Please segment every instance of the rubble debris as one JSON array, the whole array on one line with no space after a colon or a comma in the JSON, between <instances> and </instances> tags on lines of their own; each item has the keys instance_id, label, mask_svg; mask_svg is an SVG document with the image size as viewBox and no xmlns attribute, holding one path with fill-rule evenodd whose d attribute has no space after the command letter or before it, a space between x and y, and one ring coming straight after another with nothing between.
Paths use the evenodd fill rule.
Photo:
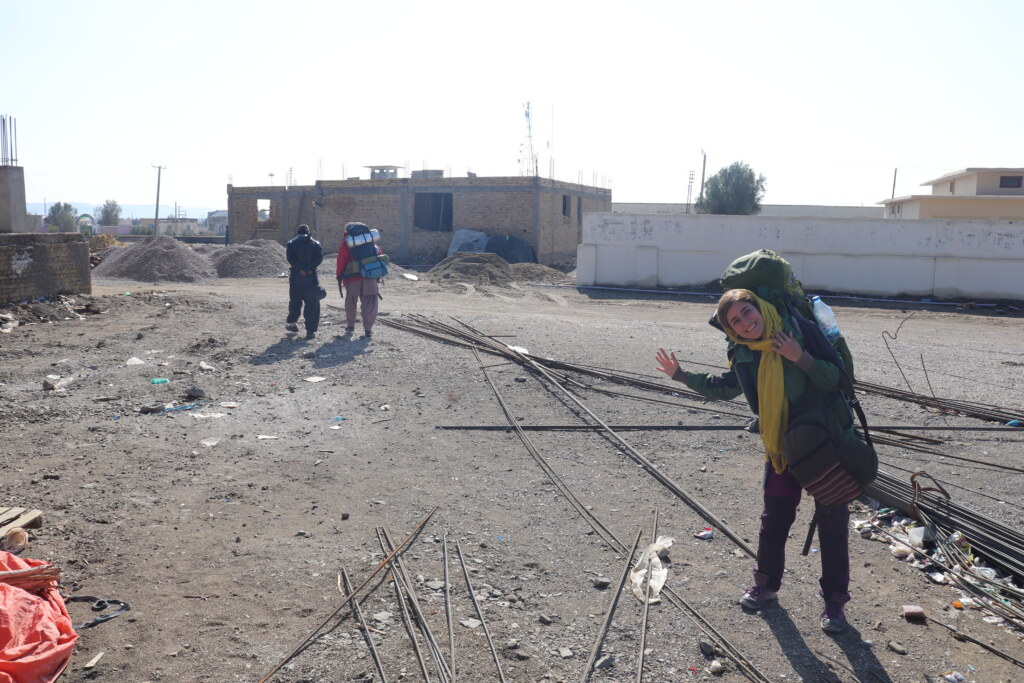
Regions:
<instances>
[{"instance_id":1,"label":"rubble debris","mask_svg":"<svg viewBox=\"0 0 1024 683\"><path fill-rule=\"evenodd\" d=\"M462 283L508 287L516 278L510 265L498 255L489 253L458 252L444 259L434 266L426 275L427 279L434 282Z\"/></svg>"}]
</instances>

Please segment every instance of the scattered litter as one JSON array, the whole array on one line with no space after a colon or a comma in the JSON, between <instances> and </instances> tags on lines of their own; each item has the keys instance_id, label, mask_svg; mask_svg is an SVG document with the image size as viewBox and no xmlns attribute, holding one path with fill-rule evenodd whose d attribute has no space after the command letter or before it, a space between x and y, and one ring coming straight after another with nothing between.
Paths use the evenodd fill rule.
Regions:
<instances>
[{"instance_id":1,"label":"scattered litter","mask_svg":"<svg viewBox=\"0 0 1024 683\"><path fill-rule=\"evenodd\" d=\"M392 407L388 404L383 404L385 405L381 405L379 409L382 411L390 411Z\"/></svg>"},{"instance_id":2,"label":"scattered litter","mask_svg":"<svg viewBox=\"0 0 1024 683\"><path fill-rule=\"evenodd\" d=\"M966 679L960 672L956 671L948 671L943 674L943 678L950 683L965 683Z\"/></svg>"},{"instance_id":3,"label":"scattered litter","mask_svg":"<svg viewBox=\"0 0 1024 683\"><path fill-rule=\"evenodd\" d=\"M409 280L414 281L418 281L419 277L416 275L412 273L404 272L406 273L402 273L402 277Z\"/></svg>"},{"instance_id":4,"label":"scattered litter","mask_svg":"<svg viewBox=\"0 0 1024 683\"><path fill-rule=\"evenodd\" d=\"M276 439L280 438L278 436L268 435L258 434L256 438L259 440L267 440Z\"/></svg>"},{"instance_id":5,"label":"scattered litter","mask_svg":"<svg viewBox=\"0 0 1024 683\"><path fill-rule=\"evenodd\" d=\"M1022 422L1018 419L1014 419L1007 422L1007 426L1016 427L1020 427Z\"/></svg>"},{"instance_id":6,"label":"scattered litter","mask_svg":"<svg viewBox=\"0 0 1024 683\"><path fill-rule=\"evenodd\" d=\"M698 539L705 540L712 540L714 536L713 528L707 527L700 531L694 533L694 537Z\"/></svg>"},{"instance_id":7,"label":"scattered litter","mask_svg":"<svg viewBox=\"0 0 1024 683\"><path fill-rule=\"evenodd\" d=\"M207 438L200 441L201 445L208 448L211 448L215 446L219 443L218 439L211 438Z\"/></svg>"},{"instance_id":8,"label":"scattered litter","mask_svg":"<svg viewBox=\"0 0 1024 683\"><path fill-rule=\"evenodd\" d=\"M931 572L927 574L932 581L937 584L945 584L947 580L945 574L941 572Z\"/></svg>"},{"instance_id":9,"label":"scattered litter","mask_svg":"<svg viewBox=\"0 0 1024 683\"><path fill-rule=\"evenodd\" d=\"M346 419L342 416L336 416L332 419L335 421L341 421Z\"/></svg>"},{"instance_id":10,"label":"scattered litter","mask_svg":"<svg viewBox=\"0 0 1024 683\"><path fill-rule=\"evenodd\" d=\"M999 624L1005 620L1001 617L993 615L989 615L982 618L982 622L983 621L990 624Z\"/></svg>"},{"instance_id":11,"label":"scattered litter","mask_svg":"<svg viewBox=\"0 0 1024 683\"><path fill-rule=\"evenodd\" d=\"M199 366L202 371L210 372L215 371L215 367L209 364L205 361L200 361Z\"/></svg>"},{"instance_id":12,"label":"scattered litter","mask_svg":"<svg viewBox=\"0 0 1024 683\"><path fill-rule=\"evenodd\" d=\"M508 348L513 351L522 355L529 355L529 350L524 347L519 346L507 345Z\"/></svg>"},{"instance_id":13,"label":"scattered litter","mask_svg":"<svg viewBox=\"0 0 1024 683\"><path fill-rule=\"evenodd\" d=\"M893 556L901 560L905 560L913 554L913 550L909 547L902 544L890 546Z\"/></svg>"},{"instance_id":14,"label":"scattered litter","mask_svg":"<svg viewBox=\"0 0 1024 683\"><path fill-rule=\"evenodd\" d=\"M164 412L168 412L183 411L192 410L204 404L204 401L194 401L194 402L186 404L179 406L170 406L164 408Z\"/></svg>"},{"instance_id":15,"label":"scattered litter","mask_svg":"<svg viewBox=\"0 0 1024 683\"><path fill-rule=\"evenodd\" d=\"M169 379L165 378L151 378L150 383L156 385L161 384L165 384L169 383Z\"/></svg>"},{"instance_id":16,"label":"scattered litter","mask_svg":"<svg viewBox=\"0 0 1024 683\"><path fill-rule=\"evenodd\" d=\"M473 629L480 627L483 623L479 620L474 618L467 618L467 619L460 621L460 625Z\"/></svg>"},{"instance_id":17,"label":"scattered litter","mask_svg":"<svg viewBox=\"0 0 1024 683\"><path fill-rule=\"evenodd\" d=\"M903 605L902 608L903 618L910 620L923 620L925 617L925 613L922 607L915 605Z\"/></svg>"},{"instance_id":18,"label":"scattered litter","mask_svg":"<svg viewBox=\"0 0 1024 683\"><path fill-rule=\"evenodd\" d=\"M312 383L316 383L324 381L328 378L320 376L312 376L311 377L307 377L304 381Z\"/></svg>"},{"instance_id":19,"label":"scattered litter","mask_svg":"<svg viewBox=\"0 0 1024 683\"><path fill-rule=\"evenodd\" d=\"M28 548L29 542L29 537L27 532L21 527L14 527L8 531L3 539L0 539L0 550L16 555Z\"/></svg>"},{"instance_id":20,"label":"scattered litter","mask_svg":"<svg viewBox=\"0 0 1024 683\"><path fill-rule=\"evenodd\" d=\"M222 402L218 404L218 405L222 407L229 408L237 408L238 406L239 405L235 402Z\"/></svg>"},{"instance_id":21,"label":"scattered litter","mask_svg":"<svg viewBox=\"0 0 1024 683\"><path fill-rule=\"evenodd\" d=\"M717 660L713 660L709 666L709 672L715 675L720 675L724 671L724 667L721 662Z\"/></svg>"},{"instance_id":22,"label":"scattered litter","mask_svg":"<svg viewBox=\"0 0 1024 683\"><path fill-rule=\"evenodd\" d=\"M194 418L201 419L217 419L225 417L227 413L190 413Z\"/></svg>"},{"instance_id":23,"label":"scattered litter","mask_svg":"<svg viewBox=\"0 0 1024 683\"><path fill-rule=\"evenodd\" d=\"M964 604L960 600L957 600L953 601L952 606L956 609L961 610L964 608Z\"/></svg>"},{"instance_id":24,"label":"scattered litter","mask_svg":"<svg viewBox=\"0 0 1024 683\"><path fill-rule=\"evenodd\" d=\"M126 366L141 365L145 364L145 361L137 357L133 357L129 358L125 363Z\"/></svg>"},{"instance_id":25,"label":"scattered litter","mask_svg":"<svg viewBox=\"0 0 1024 683\"><path fill-rule=\"evenodd\" d=\"M104 656L105 652L102 651L99 653L88 662L84 666L83 668L88 670L94 668L102 657Z\"/></svg>"},{"instance_id":26,"label":"scattered litter","mask_svg":"<svg viewBox=\"0 0 1024 683\"><path fill-rule=\"evenodd\" d=\"M634 595L642 602L646 601L649 587L650 599L650 604L658 604L660 600L659 594L666 581L668 571L660 559L667 554L667 549L673 544L674 539L667 537L658 537L655 542L646 548L630 573L631 588ZM650 567L650 574L648 577L648 563ZM644 585L646 579L648 585L646 589Z\"/></svg>"},{"instance_id":27,"label":"scattered litter","mask_svg":"<svg viewBox=\"0 0 1024 683\"><path fill-rule=\"evenodd\" d=\"M341 429L341 425L332 425L330 428L330 429L335 430L339 430Z\"/></svg>"}]
</instances>

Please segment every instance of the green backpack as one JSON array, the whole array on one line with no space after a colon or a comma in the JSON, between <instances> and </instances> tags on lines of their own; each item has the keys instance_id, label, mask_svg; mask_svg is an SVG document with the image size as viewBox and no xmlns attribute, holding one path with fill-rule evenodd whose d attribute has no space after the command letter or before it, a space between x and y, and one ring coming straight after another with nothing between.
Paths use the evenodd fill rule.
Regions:
<instances>
[{"instance_id":1,"label":"green backpack","mask_svg":"<svg viewBox=\"0 0 1024 683\"><path fill-rule=\"evenodd\" d=\"M719 279L723 291L734 289L748 289L780 310L795 313L811 321L815 320L810 299L805 292L801 283L795 276L791 265L779 255L769 249L762 249L733 260ZM841 335L830 341L844 362L849 378L854 381L854 368L852 355L845 339Z\"/></svg>"}]
</instances>

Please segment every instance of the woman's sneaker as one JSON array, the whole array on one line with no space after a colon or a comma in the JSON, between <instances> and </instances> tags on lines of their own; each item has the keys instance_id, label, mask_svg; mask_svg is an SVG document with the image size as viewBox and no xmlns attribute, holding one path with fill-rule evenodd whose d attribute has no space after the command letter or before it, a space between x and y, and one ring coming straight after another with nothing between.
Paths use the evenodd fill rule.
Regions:
<instances>
[{"instance_id":1,"label":"woman's sneaker","mask_svg":"<svg viewBox=\"0 0 1024 683\"><path fill-rule=\"evenodd\" d=\"M777 598L777 592L768 589L764 586L759 585L755 585L747 589L739 601L740 605L749 609L756 610L761 608Z\"/></svg>"},{"instance_id":2,"label":"woman's sneaker","mask_svg":"<svg viewBox=\"0 0 1024 683\"><path fill-rule=\"evenodd\" d=\"M820 621L822 630L829 633L839 633L846 629L847 623L844 612L844 605L831 602L826 602L825 610L822 613Z\"/></svg>"}]
</instances>

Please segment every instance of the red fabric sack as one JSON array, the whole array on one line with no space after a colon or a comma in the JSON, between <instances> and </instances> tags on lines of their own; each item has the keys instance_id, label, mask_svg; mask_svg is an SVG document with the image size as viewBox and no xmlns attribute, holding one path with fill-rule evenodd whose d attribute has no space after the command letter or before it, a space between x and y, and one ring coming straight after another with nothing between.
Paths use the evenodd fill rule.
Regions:
<instances>
[{"instance_id":1,"label":"red fabric sack","mask_svg":"<svg viewBox=\"0 0 1024 683\"><path fill-rule=\"evenodd\" d=\"M77 638L63 600L56 587L44 588L34 593L4 582L0 573L0 683L49 683L57 679L68 664ZM45 566L51 563L38 560L18 557L0 550L0 572L22 570Z\"/></svg>"}]
</instances>

